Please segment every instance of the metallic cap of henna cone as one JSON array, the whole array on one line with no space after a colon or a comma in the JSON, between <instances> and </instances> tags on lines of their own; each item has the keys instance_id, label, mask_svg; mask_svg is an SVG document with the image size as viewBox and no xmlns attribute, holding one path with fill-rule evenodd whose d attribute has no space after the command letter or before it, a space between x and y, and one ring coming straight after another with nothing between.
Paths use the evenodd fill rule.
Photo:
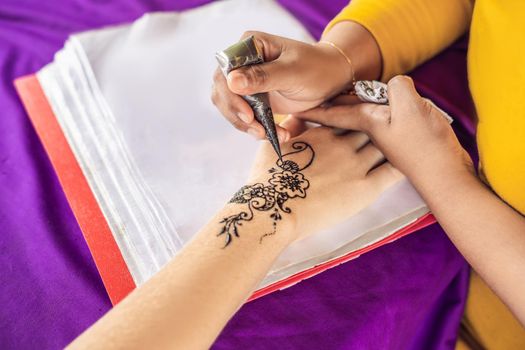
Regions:
<instances>
[{"instance_id":1,"label":"metallic cap of henna cone","mask_svg":"<svg viewBox=\"0 0 525 350\"><path fill-rule=\"evenodd\" d=\"M382 104L389 105L388 94L388 85L382 82L376 81L369 81L363 80L361 81L357 81L354 87L355 93L360 100L364 102L368 102L378 104ZM431 105L441 112L442 116L446 119L449 124L453 122L453 118L447 113L436 105L430 99L426 99Z\"/></svg>"},{"instance_id":2,"label":"metallic cap of henna cone","mask_svg":"<svg viewBox=\"0 0 525 350\"><path fill-rule=\"evenodd\" d=\"M215 56L223 73L225 76L232 71L238 68L255 64L259 64L264 62L263 55L257 47L253 36L244 39L222 51L217 52ZM252 95L243 96L254 112L255 118L261 123L265 130L267 137L280 159L282 156L274 119L267 93L260 93Z\"/></svg>"}]
</instances>

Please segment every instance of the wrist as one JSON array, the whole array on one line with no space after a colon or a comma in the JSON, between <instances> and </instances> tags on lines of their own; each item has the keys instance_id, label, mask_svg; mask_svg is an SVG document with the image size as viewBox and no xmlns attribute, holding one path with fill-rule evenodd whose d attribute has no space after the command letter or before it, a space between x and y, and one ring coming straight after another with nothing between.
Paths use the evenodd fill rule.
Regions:
<instances>
[{"instance_id":1,"label":"wrist","mask_svg":"<svg viewBox=\"0 0 525 350\"><path fill-rule=\"evenodd\" d=\"M356 80L379 80L382 69L382 61L381 52L375 39L371 33L364 27L358 23L350 21L342 21L334 25L331 29L324 33L321 39L332 42L336 45L351 59Z\"/></svg>"},{"instance_id":2,"label":"wrist","mask_svg":"<svg viewBox=\"0 0 525 350\"><path fill-rule=\"evenodd\" d=\"M460 194L466 189L476 185L484 186L472 169L467 166L452 168L441 167L436 167L430 171L420 171L416 174L410 175L407 176L417 190L429 204L442 198L447 197L450 191L459 191Z\"/></svg>"},{"instance_id":3,"label":"wrist","mask_svg":"<svg viewBox=\"0 0 525 350\"><path fill-rule=\"evenodd\" d=\"M329 88L324 95L324 99L327 100L344 91L348 91L352 89L355 78L355 71L353 62L341 48L333 42L326 40L321 40L313 45L321 53L323 65L328 68L324 70L330 74L323 76L329 84Z\"/></svg>"},{"instance_id":4,"label":"wrist","mask_svg":"<svg viewBox=\"0 0 525 350\"><path fill-rule=\"evenodd\" d=\"M252 185L243 186L217 214L213 221L218 241L223 247L242 246L254 248L261 247L279 251L285 248L298 237L296 213L283 211L276 202L272 193L266 193L268 187L264 187L260 181Z\"/></svg>"},{"instance_id":5,"label":"wrist","mask_svg":"<svg viewBox=\"0 0 525 350\"><path fill-rule=\"evenodd\" d=\"M444 182L459 180L460 181L475 179L479 181L476 175L472 161L467 152L458 144L457 147L448 147L447 152L433 152L429 150L423 153L426 156L419 157L415 163L404 171L405 175L415 184L419 184L422 186L431 186L435 184L440 184Z\"/></svg>"}]
</instances>

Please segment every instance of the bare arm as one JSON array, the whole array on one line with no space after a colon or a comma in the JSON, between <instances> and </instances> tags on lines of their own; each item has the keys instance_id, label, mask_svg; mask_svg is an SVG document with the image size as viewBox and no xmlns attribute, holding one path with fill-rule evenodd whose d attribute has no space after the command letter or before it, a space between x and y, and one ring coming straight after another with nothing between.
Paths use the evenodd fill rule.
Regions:
<instances>
[{"instance_id":1,"label":"bare arm","mask_svg":"<svg viewBox=\"0 0 525 350\"><path fill-rule=\"evenodd\" d=\"M70 345L71 348L106 349L202 349L210 346L230 318L245 301L268 271L276 258L290 242L344 220L372 202L382 191L402 177L387 163L375 168L384 158L363 133L336 135L328 128L318 127L307 131L282 147L284 162L276 161L275 153L267 142L263 144L256 159L252 177L217 214L173 260L151 279L132 293Z\"/></svg>"},{"instance_id":2,"label":"bare arm","mask_svg":"<svg viewBox=\"0 0 525 350\"><path fill-rule=\"evenodd\" d=\"M73 349L202 349L209 348L226 323L242 304L266 273L277 256L295 236L294 219L288 218L279 227L279 235L259 245L258 238L268 229L269 219L259 216L244 225L243 229L250 233L244 235L233 244L223 249L224 240L216 237L221 228L219 223L223 218L237 213L239 205L229 204L220 211L214 219L207 224L185 248L182 252L149 281L130 295L69 346Z\"/></svg>"},{"instance_id":3,"label":"bare arm","mask_svg":"<svg viewBox=\"0 0 525 350\"><path fill-rule=\"evenodd\" d=\"M327 45L319 44L314 45L261 32L247 32L242 36L254 35L258 45L264 53L266 63L236 70L230 73L227 80L219 69L215 72L212 93L212 101L221 112L237 129L247 132L260 139L264 138L264 129L254 118L253 113L248 104L239 96L263 92L269 92L272 109L277 113L286 114L306 110L317 106L336 95L349 86L352 74L347 61L337 50ZM328 32L324 34L322 40L334 41L351 59L355 76L359 79L378 79L381 72L381 57L379 49L373 36L360 24L348 20L336 25ZM282 142L289 138L289 131L279 126L278 132Z\"/></svg>"},{"instance_id":4,"label":"bare arm","mask_svg":"<svg viewBox=\"0 0 525 350\"><path fill-rule=\"evenodd\" d=\"M257 138L264 138L263 128L254 118L253 113L248 105L239 95L269 92L272 107L275 113L287 114L301 112L315 107L348 88L352 78L351 68L357 80L387 79L393 75L407 72L436 54L449 45L468 29L474 1L466 0L398 0L364 1L354 0L329 24L321 39L335 44L351 59L352 69L343 56L332 47L321 44L311 45L301 42L260 32L247 32L242 37L254 35L264 54L266 63L237 70L229 74L227 79L217 69L211 99L224 116L238 129L249 133ZM285 141L290 135L285 128L277 127L281 141Z\"/></svg>"},{"instance_id":5,"label":"bare arm","mask_svg":"<svg viewBox=\"0 0 525 350\"><path fill-rule=\"evenodd\" d=\"M525 217L511 208L489 189L475 176L471 160L459 143L452 129L438 111L418 95L409 77L396 77L389 82L389 93L390 107L367 104L317 109L302 113L297 117L336 127L366 131L392 164L407 176L428 204L430 208L451 239L472 266L509 307L521 322L525 325Z\"/></svg>"},{"instance_id":6,"label":"bare arm","mask_svg":"<svg viewBox=\"0 0 525 350\"><path fill-rule=\"evenodd\" d=\"M476 271L513 312L523 325L525 325L525 218L506 204L492 192L477 178L469 172L450 174L446 172L429 171L412 177L412 181L452 241Z\"/></svg>"},{"instance_id":7,"label":"bare arm","mask_svg":"<svg viewBox=\"0 0 525 350\"><path fill-rule=\"evenodd\" d=\"M426 61L441 51L468 30L472 14L473 2L469 0L368 0L352 0L330 23L325 31L325 36L330 36L334 32L343 34L338 44L343 45L345 52L353 53L348 41L344 40L342 24L351 21L358 23L368 30L376 41L380 51L382 62L381 79L386 81L394 75L408 72L420 64Z\"/></svg>"}]
</instances>

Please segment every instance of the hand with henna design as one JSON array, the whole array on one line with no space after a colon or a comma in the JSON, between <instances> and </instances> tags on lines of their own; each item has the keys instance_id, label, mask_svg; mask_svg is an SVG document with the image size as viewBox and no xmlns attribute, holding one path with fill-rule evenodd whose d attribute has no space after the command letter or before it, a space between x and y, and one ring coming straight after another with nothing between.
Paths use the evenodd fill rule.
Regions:
<instances>
[{"instance_id":1,"label":"hand with henna design","mask_svg":"<svg viewBox=\"0 0 525 350\"><path fill-rule=\"evenodd\" d=\"M283 162L277 159L268 142L263 143L256 159L251 179L235 194L229 203L238 210L220 220L221 228L217 235L225 238L225 246L229 245L243 234L244 227L256 217L265 218L273 223L260 238L267 237L278 233L279 222L283 220L292 220L296 227L295 232L289 239L297 239L345 220L374 201L386 189L403 176L388 163L384 163L384 158L380 151L369 142L369 138L364 133L354 132L338 135L331 128L316 127L307 130L282 145L283 153ZM292 117L283 123L297 134L305 128L305 124Z\"/></svg>"},{"instance_id":2,"label":"hand with henna design","mask_svg":"<svg viewBox=\"0 0 525 350\"><path fill-rule=\"evenodd\" d=\"M264 211L273 210L273 213L269 216L273 221L273 226L272 231L261 236L260 243L264 237L270 236L276 233L278 221L282 219L281 213L291 213L291 209L284 205L288 200L297 197L306 198L306 191L309 187L309 182L301 172L312 164L315 156L315 153L310 145L304 142L297 141L292 144L292 151L284 154L281 159L277 159L275 167L271 168L268 172L272 174L266 186L261 183L244 186L233 196L229 203L245 204L246 209L237 214L231 215L223 219L220 223L224 224L218 236L225 236L225 247L231 243L234 236L239 238L239 227L245 221L251 221L254 217L254 211ZM289 158L306 151L310 157L305 165L300 165Z\"/></svg>"}]
</instances>

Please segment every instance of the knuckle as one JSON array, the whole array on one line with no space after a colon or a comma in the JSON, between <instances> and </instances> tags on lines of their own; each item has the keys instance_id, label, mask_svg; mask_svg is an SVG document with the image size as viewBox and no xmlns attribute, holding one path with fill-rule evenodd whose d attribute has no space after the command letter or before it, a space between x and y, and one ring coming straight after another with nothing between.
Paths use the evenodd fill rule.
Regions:
<instances>
[{"instance_id":1,"label":"knuckle","mask_svg":"<svg viewBox=\"0 0 525 350\"><path fill-rule=\"evenodd\" d=\"M248 79L250 83L255 84L259 86L263 86L267 83L268 77L268 76L266 72L263 68L258 65L252 65L248 71L250 72L248 75Z\"/></svg>"},{"instance_id":2,"label":"knuckle","mask_svg":"<svg viewBox=\"0 0 525 350\"><path fill-rule=\"evenodd\" d=\"M362 129L368 132L373 131L378 125L382 120L383 114L379 108L380 106L373 104L363 104L361 110L358 115L359 117L359 124Z\"/></svg>"},{"instance_id":3,"label":"knuckle","mask_svg":"<svg viewBox=\"0 0 525 350\"><path fill-rule=\"evenodd\" d=\"M389 80L388 85L393 87L395 88L398 86L404 86L411 83L412 81L413 80L409 77L404 75L398 75L396 76L395 76Z\"/></svg>"},{"instance_id":4,"label":"knuckle","mask_svg":"<svg viewBox=\"0 0 525 350\"><path fill-rule=\"evenodd\" d=\"M241 39L244 39L251 36L256 36L259 32L257 31L249 30L247 31L246 31L242 34Z\"/></svg>"},{"instance_id":5,"label":"knuckle","mask_svg":"<svg viewBox=\"0 0 525 350\"><path fill-rule=\"evenodd\" d=\"M382 105L373 105L371 111L371 117L372 115L375 119L382 120L387 120L389 113L388 108Z\"/></svg>"},{"instance_id":6,"label":"knuckle","mask_svg":"<svg viewBox=\"0 0 525 350\"><path fill-rule=\"evenodd\" d=\"M421 99L419 104L418 105L419 112L425 116L432 116L434 113L435 108L432 105L429 101L425 99Z\"/></svg>"},{"instance_id":7,"label":"knuckle","mask_svg":"<svg viewBox=\"0 0 525 350\"><path fill-rule=\"evenodd\" d=\"M371 119L373 122L373 126L376 127L389 124L391 121L391 115L390 110L388 107L384 106L378 106L380 105L376 106L372 112L370 120Z\"/></svg>"},{"instance_id":8,"label":"knuckle","mask_svg":"<svg viewBox=\"0 0 525 350\"><path fill-rule=\"evenodd\" d=\"M359 117L358 122L359 128L368 133L369 133L372 127L372 123L370 118L368 115L364 114L359 114L358 119Z\"/></svg>"}]
</instances>

